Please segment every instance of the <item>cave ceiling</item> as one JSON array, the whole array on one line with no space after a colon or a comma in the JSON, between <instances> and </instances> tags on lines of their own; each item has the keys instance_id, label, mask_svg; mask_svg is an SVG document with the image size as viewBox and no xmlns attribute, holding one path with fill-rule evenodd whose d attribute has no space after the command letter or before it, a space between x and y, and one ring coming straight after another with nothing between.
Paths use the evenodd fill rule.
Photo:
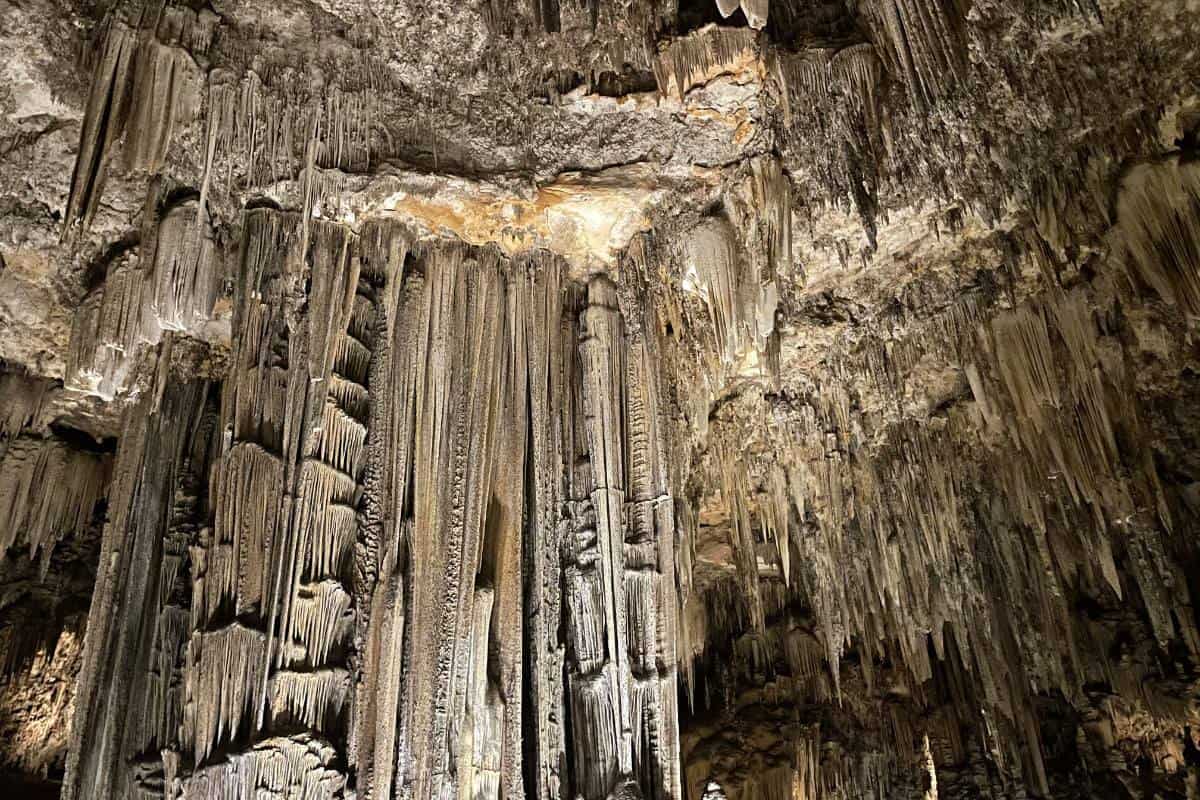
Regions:
<instances>
[{"instance_id":1,"label":"cave ceiling","mask_svg":"<svg viewBox=\"0 0 1200 800\"><path fill-rule=\"evenodd\" d=\"M1200 117L1200 7L1178 0L0 0L0 796L186 800L719 800L1200 798Z\"/></svg>"}]
</instances>

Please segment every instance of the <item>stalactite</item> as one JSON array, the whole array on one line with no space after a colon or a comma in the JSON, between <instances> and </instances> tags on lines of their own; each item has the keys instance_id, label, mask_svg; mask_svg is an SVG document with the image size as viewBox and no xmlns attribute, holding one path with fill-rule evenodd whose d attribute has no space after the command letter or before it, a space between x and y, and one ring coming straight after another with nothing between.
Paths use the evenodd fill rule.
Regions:
<instances>
[{"instance_id":1,"label":"stalactite","mask_svg":"<svg viewBox=\"0 0 1200 800\"><path fill-rule=\"evenodd\" d=\"M892 68L901 74L914 101L921 107L929 106L948 93L965 70L964 7L955 0L879 0L867 5L868 19L877 45L883 49Z\"/></svg>"},{"instance_id":2,"label":"stalactite","mask_svg":"<svg viewBox=\"0 0 1200 800\"><path fill-rule=\"evenodd\" d=\"M165 330L195 330L213 318L214 307L221 291L224 277L208 226L199 224L196 218L202 214L197 204L188 203L171 209L159 223L153 256L153 296L151 307L159 325Z\"/></svg>"},{"instance_id":3,"label":"stalactite","mask_svg":"<svg viewBox=\"0 0 1200 800\"><path fill-rule=\"evenodd\" d=\"M792 219L791 184L778 159L767 157L760 157L750 160L750 175L747 186L752 207L758 210L758 214L748 214L748 220L758 229L754 233L754 252L761 254L763 263L759 265L759 280L768 294L775 291L774 280L790 275L793 269L792 254ZM767 336L774 328L774 302L760 300L760 307L765 306L765 319L762 313L756 321L760 336Z\"/></svg>"},{"instance_id":4,"label":"stalactite","mask_svg":"<svg viewBox=\"0 0 1200 800\"><path fill-rule=\"evenodd\" d=\"M28 547L31 560L40 556L43 573L55 546L62 538L78 536L91 521L97 505L105 496L110 481L111 461L107 455L79 450L60 440L23 436L9 440L0 451L0 556L11 547ZM59 487L57 491L44 491L49 486Z\"/></svg>"},{"instance_id":5,"label":"stalactite","mask_svg":"<svg viewBox=\"0 0 1200 800\"><path fill-rule=\"evenodd\" d=\"M791 208L789 183L774 159L757 159L751 163L750 174L725 201L731 219L720 216L706 218L693 230L686 243L684 256L686 267L681 288L699 295L708 307L712 328L715 333L713 380L769 374L778 380L778 335L775 330L775 316L779 301L777 278L791 273Z\"/></svg>"},{"instance_id":6,"label":"stalactite","mask_svg":"<svg viewBox=\"0 0 1200 800\"><path fill-rule=\"evenodd\" d=\"M877 93L881 75L881 66L874 46L867 42L834 50L810 48L801 53L786 53L773 50L768 59L768 70L778 84L780 102L784 116L784 124L788 127L804 125L802 110L805 102L829 102L844 98L848 105L864 115L864 120L873 133L880 123Z\"/></svg>"},{"instance_id":7,"label":"stalactite","mask_svg":"<svg viewBox=\"0 0 1200 800\"><path fill-rule=\"evenodd\" d=\"M695 229L689 240L689 268L695 272L695 289L702 291L710 312L719 350L727 364L735 362L745 346L744 340L753 337L754 331L745 330L752 325L756 328L756 320L744 320L745 309L742 300L743 265L733 230L728 222L718 217Z\"/></svg>"},{"instance_id":8,"label":"stalactite","mask_svg":"<svg viewBox=\"0 0 1200 800\"><path fill-rule=\"evenodd\" d=\"M193 565L193 594L191 602L192 629L206 628L219 614L230 599L237 596L237 564L234 547L230 544L214 546L202 540L201 545L191 548L191 557Z\"/></svg>"},{"instance_id":9,"label":"stalactite","mask_svg":"<svg viewBox=\"0 0 1200 800\"><path fill-rule=\"evenodd\" d=\"M187 706L183 728L183 745L193 748L195 763L203 763L218 745L238 739L239 730L245 732L244 719L261 702L265 689L261 667L265 656L266 640L263 634L235 623L217 631L193 634L188 648L187 683Z\"/></svg>"},{"instance_id":10,"label":"stalactite","mask_svg":"<svg viewBox=\"0 0 1200 800\"><path fill-rule=\"evenodd\" d=\"M107 24L99 50L83 121L65 221L66 229L79 224L87 229L98 209L115 144L123 139L124 166L128 169L158 170L175 133L190 124L199 110L201 72L190 51L204 53L213 39L215 14L206 10L198 13L186 8L166 7L157 15L153 25L140 29L142 20L125 19L126 8Z\"/></svg>"},{"instance_id":11,"label":"stalactite","mask_svg":"<svg viewBox=\"0 0 1200 800\"><path fill-rule=\"evenodd\" d=\"M179 731L184 719L184 691L179 678L178 662L180 654L187 646L190 625L189 612L176 606L164 605L153 634L152 657L144 679L146 683L140 691L144 704L138 715L145 724L126 728L128 747L135 752L146 752L156 745L163 750L172 748L177 744Z\"/></svg>"},{"instance_id":12,"label":"stalactite","mask_svg":"<svg viewBox=\"0 0 1200 800\"><path fill-rule=\"evenodd\" d=\"M752 30L709 26L672 41L668 49L661 53L653 66L660 93L667 94L673 92L682 100L689 90L710 80L727 71L737 71L747 66L754 57L754 36Z\"/></svg>"},{"instance_id":13,"label":"stalactite","mask_svg":"<svg viewBox=\"0 0 1200 800\"><path fill-rule=\"evenodd\" d=\"M347 672L341 669L321 669L311 672L278 671L271 676L268 693L272 714L272 723L277 725L282 720L295 720L310 730L325 731L335 725L344 705L349 684Z\"/></svg>"},{"instance_id":14,"label":"stalactite","mask_svg":"<svg viewBox=\"0 0 1200 800\"><path fill-rule=\"evenodd\" d=\"M326 664L332 650L343 648L350 632L349 624L350 596L338 581L327 580L314 585L301 584L293 613L296 619L294 638L299 650L290 660L304 662L310 665Z\"/></svg>"},{"instance_id":15,"label":"stalactite","mask_svg":"<svg viewBox=\"0 0 1200 800\"><path fill-rule=\"evenodd\" d=\"M0 397L5 398L0 413L0 441L20 434L25 428L38 426L41 417L52 389L52 382L47 379L22 374L18 371L5 371L0 374Z\"/></svg>"},{"instance_id":16,"label":"stalactite","mask_svg":"<svg viewBox=\"0 0 1200 800\"><path fill-rule=\"evenodd\" d=\"M246 613L254 609L261 609L268 592L268 578L272 573L271 554L275 552L280 511L274 499L283 492L283 466L279 459L254 443L245 442L234 446L219 468L218 485L214 493L217 505L214 532L214 546L229 545L232 562L228 568L235 577L234 586L238 614ZM213 548L214 562L224 558L217 548ZM225 568L224 563L214 563L218 570ZM227 598L217 597L218 605Z\"/></svg>"},{"instance_id":17,"label":"stalactite","mask_svg":"<svg viewBox=\"0 0 1200 800\"><path fill-rule=\"evenodd\" d=\"M1123 250L1126 268L1155 290L1162 298L1177 305L1192 317L1200 315L1200 233L1196 226L1196 210L1200 201L1200 175L1195 164L1172 160L1164 163L1138 165L1124 179L1117 206L1117 236Z\"/></svg>"},{"instance_id":18,"label":"stalactite","mask_svg":"<svg viewBox=\"0 0 1200 800\"><path fill-rule=\"evenodd\" d=\"M223 194L239 187L270 184L299 177L304 185L304 211L334 208L341 195L336 182L344 172L367 172L377 158L376 151L391 143L379 142L377 122L385 116L382 103L385 79L365 65L346 70L332 86L313 86L310 74L293 66L250 69L221 69L210 72L203 114L207 127L202 158L204 170L200 202L204 206L213 190Z\"/></svg>"}]
</instances>

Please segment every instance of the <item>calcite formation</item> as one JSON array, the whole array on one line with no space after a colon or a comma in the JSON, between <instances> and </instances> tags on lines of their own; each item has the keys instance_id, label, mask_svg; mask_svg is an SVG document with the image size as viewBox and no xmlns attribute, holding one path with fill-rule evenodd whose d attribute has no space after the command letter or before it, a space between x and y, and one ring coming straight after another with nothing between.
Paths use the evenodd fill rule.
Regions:
<instances>
[{"instance_id":1,"label":"calcite formation","mask_svg":"<svg viewBox=\"0 0 1200 800\"><path fill-rule=\"evenodd\" d=\"M1200 13L1185 0L425 0L0 2L0 614L0 795L147 800L756 800L1200 798Z\"/></svg>"}]
</instances>

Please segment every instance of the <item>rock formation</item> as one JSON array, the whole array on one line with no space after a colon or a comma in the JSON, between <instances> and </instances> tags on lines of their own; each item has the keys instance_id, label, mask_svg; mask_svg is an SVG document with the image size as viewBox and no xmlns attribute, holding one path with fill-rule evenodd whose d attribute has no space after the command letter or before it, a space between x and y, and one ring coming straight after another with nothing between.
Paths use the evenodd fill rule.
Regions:
<instances>
[{"instance_id":1,"label":"rock formation","mask_svg":"<svg viewBox=\"0 0 1200 800\"><path fill-rule=\"evenodd\" d=\"M0 0L0 674L0 793L33 797L193 800L744 800L1200 798L1200 12L1184 0L496 0L416 1Z\"/></svg>"}]
</instances>

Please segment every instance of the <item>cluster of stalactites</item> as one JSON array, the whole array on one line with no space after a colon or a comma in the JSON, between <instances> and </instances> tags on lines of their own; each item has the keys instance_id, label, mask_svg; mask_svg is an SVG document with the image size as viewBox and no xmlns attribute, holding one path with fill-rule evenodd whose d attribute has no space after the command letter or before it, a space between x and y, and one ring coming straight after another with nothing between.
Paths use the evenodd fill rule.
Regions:
<instances>
[{"instance_id":1,"label":"cluster of stalactites","mask_svg":"<svg viewBox=\"0 0 1200 800\"><path fill-rule=\"evenodd\" d=\"M836 96L861 109L871 123L878 112L876 94L881 76L881 66L874 46L869 43L860 43L837 49L809 49L796 53L773 50L769 58L770 73L778 84L785 124L791 126L799 122L799 116L811 114L810 104L824 102Z\"/></svg>"},{"instance_id":2,"label":"cluster of stalactites","mask_svg":"<svg viewBox=\"0 0 1200 800\"><path fill-rule=\"evenodd\" d=\"M218 256L208 227L195 201L173 207L160 217L151 216L150 232L141 251L129 250L110 263L103 282L83 299L74 316L68 353L65 384L69 388L109 399L128 392L132 387L143 349L161 342L164 331L198 331L212 316L223 285L222 261Z\"/></svg>"},{"instance_id":3,"label":"cluster of stalactites","mask_svg":"<svg viewBox=\"0 0 1200 800\"><path fill-rule=\"evenodd\" d=\"M301 226L298 216L263 210L247 213L236 290L231 371L224 385L220 413L204 382L178 380L171 359L159 358L156 391L143 394L122 435L103 553L89 624L86 660L65 787L67 796L103 795L164 776L173 796L252 797L261 790L302 791L312 797L333 797L345 786L345 768L332 766L333 741L343 736L350 681L345 664L350 627L349 568L365 423L355 419L340 398L357 393L331 389L346 381L365 384L363 343L345 341L372 328L368 307L358 313L359 263L349 250L354 235L344 227L317 222ZM159 227L153 263L172 277L142 285L163 287L151 308L168 323L184 324L211 310L213 291L187 264L197 256L177 243L198 235L194 203L177 230L169 215ZM309 733L264 749L261 741L272 731L300 727ZM113 731L124 728L121 747L112 747Z\"/></svg>"},{"instance_id":4,"label":"cluster of stalactites","mask_svg":"<svg viewBox=\"0 0 1200 800\"><path fill-rule=\"evenodd\" d=\"M83 621L82 615L74 615L61 631L55 629L52 641L45 641L46 630L34 630L39 640L31 646L20 640L37 627L36 620L27 620L25 630L14 630L10 626L0 633L0 713L0 734L4 742L3 764L6 769L15 769L30 775L46 774L60 761L66 745L71 708L74 697L72 679L79 668Z\"/></svg>"},{"instance_id":5,"label":"cluster of stalactites","mask_svg":"<svg viewBox=\"0 0 1200 800\"><path fill-rule=\"evenodd\" d=\"M882 108L884 67L873 44L861 43L837 49L808 49L798 52L771 50L766 59L766 74L772 79L769 85L778 93L785 136L785 151L792 162L800 162L819 191L810 193L818 206L827 203L854 208L862 221L865 240L862 252L864 258L874 252L878 189L882 176L895 171L892 121Z\"/></svg>"},{"instance_id":6,"label":"cluster of stalactites","mask_svg":"<svg viewBox=\"0 0 1200 800\"><path fill-rule=\"evenodd\" d=\"M123 435L120 493L104 547L146 557L106 573L96 592L101 606L122 597L156 623L144 647L123 646L137 626L122 617L97 627L88 658L113 660L86 679L68 783L76 793L145 782L139 771L160 769L173 794L224 799L295 786L314 797L331 796L353 781L362 797L559 795L567 789L600 800L632 780L648 798L679 796L675 663L676 533L661 430L655 342L629 321L613 283L597 277L586 291L562 284L563 265L543 252L509 262L498 251L447 240L416 242L403 226L368 222L361 231L264 208L245 213L234 285L230 370L221 392L220 412L174 406L202 400L169 379L170 362L159 363L159 394L147 394ZM191 472L167 453L191 463L197 446L213 458L205 503L176 506L161 550L148 534L154 503L138 506L136 497L165 501ZM191 318L198 282L163 278L162 316ZM101 740L123 717L130 727L124 751L137 768L109 763ZM176 235L164 223L151 258L174 276L180 273ZM131 301L123 301L114 330L137 330ZM156 592L139 577L158 559L163 576ZM136 715L97 700L130 693ZM210 427L221 431L204 447L186 441ZM270 738L300 728L303 737ZM527 744L532 718L538 744Z\"/></svg>"},{"instance_id":7,"label":"cluster of stalactites","mask_svg":"<svg viewBox=\"0 0 1200 800\"><path fill-rule=\"evenodd\" d=\"M216 15L206 9L196 12L182 6L132 4L110 19L103 28L81 131L81 136L64 223L68 234L75 225L89 225L99 206L109 165L120 144L125 170L142 170L152 173L161 168L175 134L190 124L200 110L203 74L193 55L206 52L215 33Z\"/></svg>"},{"instance_id":8,"label":"cluster of stalactites","mask_svg":"<svg viewBox=\"0 0 1200 800\"><path fill-rule=\"evenodd\" d=\"M48 408L54 381L48 379L26 374L19 369L11 370L0 362L0 398L4 398L0 409L0 442L18 434L24 429L39 427L42 420L43 412Z\"/></svg>"},{"instance_id":9,"label":"cluster of stalactites","mask_svg":"<svg viewBox=\"0 0 1200 800\"><path fill-rule=\"evenodd\" d=\"M164 772L164 784L173 789L181 788L181 794L172 795L188 800L255 800L262 797L296 797L308 800L334 800L342 795L346 782L345 775L339 770L337 749L327 741L305 734L261 739L246 751L234 754L219 763L199 769L185 781L181 780L178 761L172 760L172 768Z\"/></svg>"},{"instance_id":10,"label":"cluster of stalactites","mask_svg":"<svg viewBox=\"0 0 1200 800\"><path fill-rule=\"evenodd\" d=\"M450 241L414 247L415 272L396 294L394 343L387 361L390 439L381 471L391 482L383 495L390 522L383 526L367 649L373 664L364 674L368 694L386 698L358 726L359 773L371 777L372 796L387 796L393 748L396 790L416 797L455 791L461 796L490 797L522 791L544 797L556 796L571 780L581 796L603 798L628 779L640 782L647 796L670 797L678 784L673 643L674 533L657 430L656 377L643 344L625 338L614 286L601 278L589 293L596 298L577 320L556 260L543 257L507 264L491 249L478 251ZM407 652L408 675L398 687L382 669ZM535 719L536 746L529 743L522 719ZM526 580L540 588L530 600L522 589ZM564 500L574 509L567 520L558 514ZM411 602L394 586L397 572ZM524 679L539 687L530 694L522 689ZM558 640L565 613L567 642ZM452 774L438 767L453 762Z\"/></svg>"},{"instance_id":11,"label":"cluster of stalactites","mask_svg":"<svg viewBox=\"0 0 1200 800\"><path fill-rule=\"evenodd\" d=\"M926 108L948 93L953 85L963 78L966 67L965 4L957 0L874 0L859 6L890 71L904 80L915 104L920 108Z\"/></svg>"},{"instance_id":12,"label":"cluster of stalactites","mask_svg":"<svg viewBox=\"0 0 1200 800\"><path fill-rule=\"evenodd\" d=\"M41 555L41 565L44 573L55 544L65 537L80 535L92 522L96 506L107 490L111 458L106 454L82 450L56 437L19 436L6 441L0 440L0 558L10 547L27 547L31 560Z\"/></svg>"},{"instance_id":13,"label":"cluster of stalactites","mask_svg":"<svg viewBox=\"0 0 1200 800\"><path fill-rule=\"evenodd\" d=\"M619 72L623 67L631 66L635 69L647 69L653 60L655 39L675 21L677 9L676 0L639 0L614 4L596 0L573 2L561 0L491 0L483 8L484 17L493 33L500 36L529 35L529 21L541 32L553 34L539 39L536 45L556 63L572 65L583 73Z\"/></svg>"},{"instance_id":14,"label":"cluster of stalactites","mask_svg":"<svg viewBox=\"0 0 1200 800\"><path fill-rule=\"evenodd\" d=\"M1192 317L1200 317L1200 176L1200 165L1172 158L1164 163L1138 165L1124 177L1118 198L1116 235L1122 247L1126 269L1168 301Z\"/></svg>"},{"instance_id":15,"label":"cluster of stalactites","mask_svg":"<svg viewBox=\"0 0 1200 800\"><path fill-rule=\"evenodd\" d=\"M339 665L348 633L349 595L345 576L356 527L354 503L361 474L365 423L352 416L331 388L350 381L365 389L366 359L357 349L368 347L351 335L360 264L350 253L352 234L340 226L314 222L306 232L297 216L260 209L246 214L234 314L234 354L223 400L223 422L231 437L222 452L211 489L216 524L195 550L196 574L192 602L194 632L188 652L189 707L203 713L184 740L194 743L196 764L203 763L215 745L236 738L239 724L256 731L292 719L317 735L332 736L347 696L347 672ZM237 622L212 630L231 615L254 623L248 629Z\"/></svg>"},{"instance_id":16,"label":"cluster of stalactites","mask_svg":"<svg viewBox=\"0 0 1200 800\"><path fill-rule=\"evenodd\" d=\"M761 737L764 745L740 751L712 747L706 740L704 728L689 737L687 800L713 800L718 797L733 800L857 800L861 798L914 797L902 787L893 785L895 762L888 754L862 749L860 741L851 745L823 734L819 723L802 723L780 719L781 725L767 737L749 727L755 723L732 723L746 728L737 732Z\"/></svg>"},{"instance_id":17,"label":"cluster of stalactites","mask_svg":"<svg viewBox=\"0 0 1200 800\"><path fill-rule=\"evenodd\" d=\"M372 164L378 120L384 116L377 87L334 84L314 93L310 74L292 69L266 71L266 78L253 70L239 74L226 68L211 72L203 111L206 127L201 156L204 172L201 197L225 196L239 188L274 184L300 177L304 209L319 209L328 217L340 201L339 182L346 172L367 172ZM369 83L375 79L369 73L366 79Z\"/></svg>"},{"instance_id":18,"label":"cluster of stalactites","mask_svg":"<svg viewBox=\"0 0 1200 800\"><path fill-rule=\"evenodd\" d=\"M64 223L64 237L89 227L101 204L106 178L111 171L160 173L172 147L192 148L187 159L201 165L200 202L203 208L228 201L234 189L301 179L306 211L338 202L342 171L365 172L371 163L381 117L380 94L388 78L367 59L342 67L335 85L313 87L311 71L255 61L253 70L236 58L210 70L206 58L215 36L219 17L207 9L196 11L184 6L135 2L121 6L101 28ZM202 126L197 135L181 136L187 130Z\"/></svg>"},{"instance_id":19,"label":"cluster of stalactites","mask_svg":"<svg viewBox=\"0 0 1200 800\"><path fill-rule=\"evenodd\" d=\"M196 487L205 468L206 444L202 432L211 432L211 426L202 424L207 394L205 383L193 380L169 380L166 360L160 366L158 392L146 393L125 420L108 493L107 513L78 679L63 793L65 798L125 795L140 791L158 770L163 760L158 748L177 754L179 729L188 712L182 707L180 657L189 628L181 579L186 580L185 542L197 523Z\"/></svg>"},{"instance_id":20,"label":"cluster of stalactites","mask_svg":"<svg viewBox=\"0 0 1200 800\"><path fill-rule=\"evenodd\" d=\"M763 157L752 160L745 176L728 190L722 214L705 218L689 234L680 254L683 262L682 291L700 296L708 310L710 324L699 329L713 331L713 341L706 346L712 361L707 376L712 391L730 379L753 376L778 381L778 334L774 322L779 301L778 279L792 274L791 251L791 206L790 183L775 159Z\"/></svg>"},{"instance_id":21,"label":"cluster of stalactites","mask_svg":"<svg viewBox=\"0 0 1200 800\"><path fill-rule=\"evenodd\" d=\"M757 354L763 350L760 341L774 329L773 308L763 301L766 290L755 277L743 274L749 269L731 225L725 218L713 217L704 222L694 230L689 238L687 256L689 271L684 278L683 290L699 292L708 307L717 344L716 349L727 369L736 364L747 350Z\"/></svg>"},{"instance_id":22,"label":"cluster of stalactites","mask_svg":"<svg viewBox=\"0 0 1200 800\"><path fill-rule=\"evenodd\" d=\"M754 68L756 53L754 32L746 29L709 26L675 39L660 53L653 65L659 91L665 94L673 92L682 100L689 90L725 73L735 73Z\"/></svg>"},{"instance_id":23,"label":"cluster of stalactites","mask_svg":"<svg viewBox=\"0 0 1200 800\"><path fill-rule=\"evenodd\" d=\"M776 579L761 547L768 542L791 550L792 582L813 610L818 636L838 692L840 655L847 646L856 645L868 687L876 658L897 659L909 673L912 688L932 679L936 661L959 665L996 725L1004 724L1023 745L1010 754L1035 785L1046 785L1027 686L1053 686L1074 697L1085 683L1112 675L1105 649L1071 618L1070 593L1138 597L1155 637L1164 648L1177 641L1196 659L1199 641L1189 616L1170 609L1191 606L1186 579L1168 557L1171 519L1149 454L1123 450L1120 441L1143 441L1139 411L1120 354L1103 343L1104 329L1084 290L1053 290L986 318L977 298L968 298L909 333L914 342L863 342L865 349L883 348L839 372L846 380L819 385L811 401L770 426L773 441L791 440L781 463L763 471L739 460L743 441L716 443L722 478L713 478L730 504L738 569L752 611ZM854 399L860 389L885 396L904 393L903 376L921 358L949 358L963 370L974 402L952 408L944 418L886 423ZM779 536L788 519L815 522L816 529ZM983 466L960 454L981 448L992 454ZM989 551L990 572L976 566L980 546ZM980 484L998 494L993 501L978 495ZM1116 539L1119 535L1125 571L1118 570ZM788 560L780 549L778 563L786 576Z\"/></svg>"}]
</instances>

